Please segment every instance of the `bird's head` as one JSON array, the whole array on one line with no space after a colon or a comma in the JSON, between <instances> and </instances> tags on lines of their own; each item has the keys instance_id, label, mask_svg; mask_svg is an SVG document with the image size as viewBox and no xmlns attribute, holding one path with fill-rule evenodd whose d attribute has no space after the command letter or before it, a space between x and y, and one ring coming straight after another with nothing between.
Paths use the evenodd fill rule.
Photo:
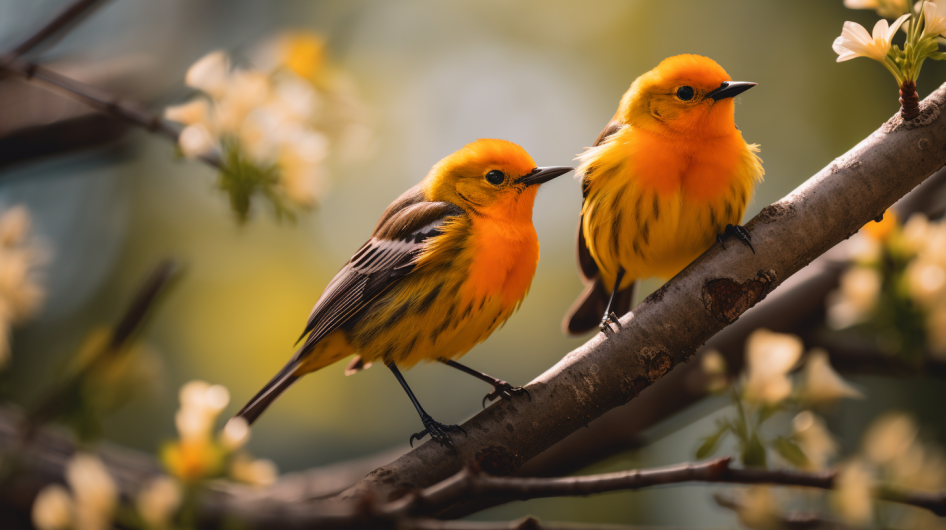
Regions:
<instances>
[{"instance_id":1,"label":"bird's head","mask_svg":"<svg viewBox=\"0 0 946 530\"><path fill-rule=\"evenodd\" d=\"M711 59L702 56L686 54L667 58L652 70L640 76L632 85L622 99L617 115L625 123L655 132L709 137L730 134L735 130L733 97L756 85L748 82L733 82L724 69Z\"/></svg>"},{"instance_id":2,"label":"bird's head","mask_svg":"<svg viewBox=\"0 0 946 530\"><path fill-rule=\"evenodd\" d=\"M480 139L469 144L438 162L428 174L423 183L427 200L450 202L473 214L509 219L527 217L530 221L535 197L539 185L572 170L568 167L537 167L530 155L519 145L504 140L492 139Z\"/></svg>"}]
</instances>

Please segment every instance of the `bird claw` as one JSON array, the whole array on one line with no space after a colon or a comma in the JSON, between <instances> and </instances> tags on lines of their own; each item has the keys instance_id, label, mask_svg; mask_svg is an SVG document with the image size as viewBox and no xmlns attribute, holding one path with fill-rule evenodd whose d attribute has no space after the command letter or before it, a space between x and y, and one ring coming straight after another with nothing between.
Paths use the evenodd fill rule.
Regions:
<instances>
[{"instance_id":1,"label":"bird claw","mask_svg":"<svg viewBox=\"0 0 946 530\"><path fill-rule=\"evenodd\" d=\"M448 446L456 452L455 446L448 433L453 432L460 432L467 437L466 431L458 425L445 425L438 422L428 415L425 414L421 419L425 429L417 433L412 434L409 440L409 444L413 447L413 440L419 440L429 434L431 438L442 446Z\"/></svg>"},{"instance_id":2,"label":"bird claw","mask_svg":"<svg viewBox=\"0 0 946 530\"><path fill-rule=\"evenodd\" d=\"M724 250L726 249L725 240L729 238L734 238L747 245L754 254L756 253L751 243L751 237L746 229L740 225L727 224L724 230L723 234L717 234L716 241Z\"/></svg>"},{"instance_id":3,"label":"bird claw","mask_svg":"<svg viewBox=\"0 0 946 530\"><path fill-rule=\"evenodd\" d=\"M622 329L622 326L618 317L614 312L611 312L603 318L599 327L600 330L610 337L614 334L615 330L612 328L612 324L616 326L618 330Z\"/></svg>"},{"instance_id":4,"label":"bird claw","mask_svg":"<svg viewBox=\"0 0 946 530\"><path fill-rule=\"evenodd\" d=\"M487 399L491 402L501 397L504 400L511 400L512 395L525 394L531 403L531 394L525 388L519 387L514 387L506 381L499 381L494 384L494 391L484 396L482 403L484 409Z\"/></svg>"}]
</instances>

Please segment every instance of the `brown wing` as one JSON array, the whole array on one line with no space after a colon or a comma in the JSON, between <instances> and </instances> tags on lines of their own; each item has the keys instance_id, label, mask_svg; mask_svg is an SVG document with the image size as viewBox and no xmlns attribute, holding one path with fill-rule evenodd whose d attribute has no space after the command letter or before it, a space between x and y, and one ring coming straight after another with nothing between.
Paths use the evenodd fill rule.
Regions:
<instances>
[{"instance_id":1,"label":"brown wing","mask_svg":"<svg viewBox=\"0 0 946 530\"><path fill-rule=\"evenodd\" d=\"M405 277L414 269L416 255L424 248L426 240L440 234L442 226L449 218L465 215L464 210L450 203L424 201L422 191L418 186L404 194L389 207L382 216L371 237L332 280L314 306L302 336L309 336L295 358L303 357L319 341L333 331L349 323L375 298Z\"/></svg>"},{"instance_id":2,"label":"brown wing","mask_svg":"<svg viewBox=\"0 0 946 530\"><path fill-rule=\"evenodd\" d=\"M584 283L588 284L594 281L599 272L598 266L593 259L587 246L582 229L583 219L584 218L580 217L576 239L576 245L577 249L576 253L580 274ZM593 147L596 147L605 141L612 135L622 128L623 123L617 119L612 119L612 121L603 129L594 142ZM583 200L587 197L589 182L586 175L582 175L582 190Z\"/></svg>"}]
</instances>

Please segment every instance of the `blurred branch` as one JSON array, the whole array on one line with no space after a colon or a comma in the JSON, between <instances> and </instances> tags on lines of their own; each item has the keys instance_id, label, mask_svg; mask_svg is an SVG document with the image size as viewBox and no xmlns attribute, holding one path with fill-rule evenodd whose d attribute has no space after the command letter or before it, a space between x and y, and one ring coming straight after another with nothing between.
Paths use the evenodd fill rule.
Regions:
<instances>
[{"instance_id":1,"label":"blurred branch","mask_svg":"<svg viewBox=\"0 0 946 530\"><path fill-rule=\"evenodd\" d=\"M157 266L141 286L113 330L107 346L98 351L96 355L65 380L55 385L30 413L28 419L30 426L26 430L25 441L31 437L36 427L57 417L63 409L72 404L76 399L86 378L124 350L132 337L141 329L147 316L176 275L178 268L173 260L166 259Z\"/></svg>"},{"instance_id":2,"label":"blurred branch","mask_svg":"<svg viewBox=\"0 0 946 530\"><path fill-rule=\"evenodd\" d=\"M179 137L179 131L155 113L147 110L140 104L85 84L55 72L35 63L13 58L8 55L1 58L2 71L13 76L38 85L85 104L101 112L165 137L176 144ZM202 156L201 160L214 167L222 168L222 161L214 156Z\"/></svg>"},{"instance_id":3,"label":"blurred branch","mask_svg":"<svg viewBox=\"0 0 946 530\"><path fill-rule=\"evenodd\" d=\"M140 104L78 81L50 70L36 63L23 60L20 57L49 39L70 29L95 8L103 4L105 0L78 0L61 12L48 23L10 52L0 57L0 73L24 80L80 102L96 110L165 137L177 144L180 132L164 120L158 115L147 110ZM202 156L201 160L218 169L222 167L222 162L217 156Z\"/></svg>"},{"instance_id":4,"label":"blurred branch","mask_svg":"<svg viewBox=\"0 0 946 530\"><path fill-rule=\"evenodd\" d=\"M399 530L679 530L672 527L660 526L639 526L608 524L571 523L543 523L534 517L528 516L513 521L505 522L462 521L446 521L428 518L418 519L410 519L399 521L395 528Z\"/></svg>"},{"instance_id":5,"label":"blurred branch","mask_svg":"<svg viewBox=\"0 0 946 530\"><path fill-rule=\"evenodd\" d=\"M66 7L49 22L13 49L11 53L11 58L17 58L35 49L44 42L48 44L51 39L57 36L61 37L66 32L80 22L96 8L104 4L104 0L79 0Z\"/></svg>"}]
</instances>

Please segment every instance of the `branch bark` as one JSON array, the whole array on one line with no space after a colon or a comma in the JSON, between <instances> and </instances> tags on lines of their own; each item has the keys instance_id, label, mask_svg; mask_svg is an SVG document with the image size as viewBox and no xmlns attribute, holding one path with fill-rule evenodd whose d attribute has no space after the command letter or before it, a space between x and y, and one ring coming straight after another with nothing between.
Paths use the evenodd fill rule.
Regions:
<instances>
[{"instance_id":1,"label":"branch bark","mask_svg":"<svg viewBox=\"0 0 946 530\"><path fill-rule=\"evenodd\" d=\"M906 124L896 115L881 128L780 201L763 209L747 226L758 252L732 247L724 252L716 245L622 319L622 329L610 339L599 333L527 386L533 401L515 400L492 405L463 425L470 436L456 439L457 454L428 442L388 465L377 469L339 498L357 498L371 492L383 499L395 498L410 490L429 486L458 472L465 463L474 462L487 472L499 475L512 474L526 461L610 409L625 404L680 363L687 361L708 338L734 321L795 272L875 218L946 162L946 123L939 110L946 104L946 87L942 87L925 100L920 118Z\"/></svg>"}]
</instances>

